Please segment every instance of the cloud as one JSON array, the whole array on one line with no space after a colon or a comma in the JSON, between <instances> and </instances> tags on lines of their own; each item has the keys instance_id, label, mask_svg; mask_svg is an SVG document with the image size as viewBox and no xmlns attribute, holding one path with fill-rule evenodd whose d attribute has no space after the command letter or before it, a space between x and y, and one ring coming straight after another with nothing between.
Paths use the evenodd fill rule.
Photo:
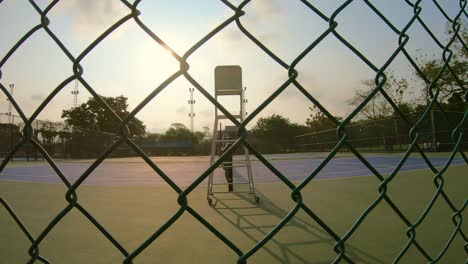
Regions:
<instances>
[{"instance_id":1,"label":"cloud","mask_svg":"<svg viewBox=\"0 0 468 264\"><path fill-rule=\"evenodd\" d=\"M268 0L257 0L252 2L252 6L256 12L260 17L267 17L271 19L283 19L287 16L286 15L282 8L274 1Z\"/></svg>"},{"instance_id":2,"label":"cloud","mask_svg":"<svg viewBox=\"0 0 468 264\"><path fill-rule=\"evenodd\" d=\"M250 32L258 39L263 42L272 42L286 39L290 34L288 29L290 23L287 12L280 6L277 0L254 0L243 9L247 13L240 18L241 22L246 29ZM223 30L222 37L217 40L221 50L224 50L243 45L242 40L247 38L238 28L234 23Z\"/></svg>"},{"instance_id":3,"label":"cloud","mask_svg":"<svg viewBox=\"0 0 468 264\"><path fill-rule=\"evenodd\" d=\"M33 93L35 94L31 94L30 99L33 101L42 101L44 100L46 96L43 94Z\"/></svg>"},{"instance_id":4,"label":"cloud","mask_svg":"<svg viewBox=\"0 0 468 264\"><path fill-rule=\"evenodd\" d=\"M92 0L69 0L59 2L54 9L54 11L58 11L60 14L64 14L70 17L73 31L79 38L88 37L95 37L94 35L99 34L103 32L119 19L121 18L131 11L119 1L109 0L102 0L98 1Z\"/></svg>"},{"instance_id":5,"label":"cloud","mask_svg":"<svg viewBox=\"0 0 468 264\"><path fill-rule=\"evenodd\" d=\"M206 110L203 110L199 112L202 117L209 117L213 114L213 110L208 109L204 109Z\"/></svg>"},{"instance_id":6,"label":"cloud","mask_svg":"<svg viewBox=\"0 0 468 264\"><path fill-rule=\"evenodd\" d=\"M278 5L280 4L276 1L268 0L257 0L252 2L250 6L251 10L246 10L247 13L245 17L246 21L256 27L259 26L263 27L264 29L269 28L272 32L269 34L280 33L284 33L285 28L283 27L289 22L288 13Z\"/></svg>"},{"instance_id":7,"label":"cloud","mask_svg":"<svg viewBox=\"0 0 468 264\"><path fill-rule=\"evenodd\" d=\"M184 104L183 106L181 106L176 109L176 113L183 113L187 112L187 108Z\"/></svg>"},{"instance_id":8,"label":"cloud","mask_svg":"<svg viewBox=\"0 0 468 264\"><path fill-rule=\"evenodd\" d=\"M229 27L224 30L224 39L229 42L233 42L233 43L241 41L245 36L243 34L237 27Z\"/></svg>"}]
</instances>

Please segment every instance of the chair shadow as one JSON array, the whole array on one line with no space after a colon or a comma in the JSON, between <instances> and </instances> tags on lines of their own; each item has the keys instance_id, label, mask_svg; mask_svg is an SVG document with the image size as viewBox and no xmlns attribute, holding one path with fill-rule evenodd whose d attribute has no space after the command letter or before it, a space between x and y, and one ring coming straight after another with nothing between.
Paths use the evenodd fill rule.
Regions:
<instances>
[{"instance_id":1,"label":"chair shadow","mask_svg":"<svg viewBox=\"0 0 468 264\"><path fill-rule=\"evenodd\" d=\"M263 236L267 235L272 228L289 212L277 206L257 189L256 193L260 198L260 202L256 203L251 195L243 193L229 193L228 197L216 196L214 200L213 209L221 216L241 232L254 243L260 242L258 236L251 235L252 231L256 231ZM262 249L270 255L280 263L299 263L319 264L332 263L335 258L325 261L315 261L309 256L303 256L295 252L292 248L303 245L311 245L323 243L328 245L332 248L336 243L334 239L319 226L314 225L294 216L285 227L292 227L296 228L301 232L305 232L310 239L287 243L276 238L279 233L270 240ZM357 248L351 245L346 245L346 254L357 263L384 264L384 261L363 250ZM262 224L256 224L252 219L253 217L264 218L275 218L275 223L270 225ZM281 250L273 250L266 245L272 243ZM232 202L238 205L231 206Z\"/></svg>"}]
</instances>

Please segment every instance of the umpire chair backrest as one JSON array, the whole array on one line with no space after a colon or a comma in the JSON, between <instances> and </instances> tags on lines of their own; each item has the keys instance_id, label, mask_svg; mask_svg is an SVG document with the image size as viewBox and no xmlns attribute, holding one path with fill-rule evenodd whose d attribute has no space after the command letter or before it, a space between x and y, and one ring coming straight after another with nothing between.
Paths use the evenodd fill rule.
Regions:
<instances>
[{"instance_id":1,"label":"umpire chair backrest","mask_svg":"<svg viewBox=\"0 0 468 264\"><path fill-rule=\"evenodd\" d=\"M224 95L242 95L242 70L240 66L236 65L224 65L222 66L217 66L215 69L215 93L217 96Z\"/></svg>"}]
</instances>

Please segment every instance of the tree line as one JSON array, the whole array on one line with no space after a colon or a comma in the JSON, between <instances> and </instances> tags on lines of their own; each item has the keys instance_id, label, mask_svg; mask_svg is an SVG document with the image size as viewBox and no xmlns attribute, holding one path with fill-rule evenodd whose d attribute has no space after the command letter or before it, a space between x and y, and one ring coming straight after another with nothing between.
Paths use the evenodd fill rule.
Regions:
<instances>
[{"instance_id":1,"label":"tree line","mask_svg":"<svg viewBox=\"0 0 468 264\"><path fill-rule=\"evenodd\" d=\"M419 69L413 69L413 81L410 88L410 82L404 78L400 78L392 71L385 72L386 80L382 87L382 92L376 93L363 107L361 103L377 88L377 82L373 79L363 80L360 89L356 89L354 96L347 102L351 109L360 108L358 116L348 124L350 139L359 137L360 141L356 140L356 145L363 145L363 139L368 138L368 144L382 144L383 149L387 150L391 149L393 144L409 140L407 135L400 138L399 134L408 134L411 126L404 124L403 119L409 120L414 123L427 108L434 95L432 89L435 87L439 89L439 94L437 100L438 104L430 110L448 112L443 116L445 120L438 122L444 126L438 129L443 131L436 135L436 131L431 131L431 137L440 137L431 139L434 143L443 140L450 140L450 132L461 120L463 113L467 111L468 53L466 43L468 43L468 28L465 22L451 48L453 52L449 65L439 77L438 81L431 85L432 81L437 77L444 65L444 61L421 55L417 58ZM322 146L329 144L327 151L333 147L338 139L335 131L342 117L335 116L333 120L323 112L315 104L309 107L310 114L304 124L293 123L287 118L276 114L260 119L252 130L252 134L260 140L262 149L267 152L286 152L299 150L295 140L296 136L303 134L314 134L314 141ZM424 131L432 129L429 118L435 118L428 116L421 127ZM452 28L447 28L447 35L453 34ZM423 137L422 141L430 140ZM387 131L396 129L401 131ZM421 89L416 89L415 84ZM393 102L393 107L389 100Z\"/></svg>"},{"instance_id":2,"label":"tree line","mask_svg":"<svg viewBox=\"0 0 468 264\"><path fill-rule=\"evenodd\" d=\"M63 122L46 122L35 130L37 139L52 153L58 148L62 155L74 157L89 157L98 155L117 138L122 129L121 124L114 115L122 119L128 116L128 99L123 95L115 97L99 96L113 111L113 113L101 106L100 102L93 97L77 107L62 111ZM416 116L426 109L433 95L430 84L438 75L444 64L442 60L421 55L416 59L419 69L412 70L414 79L411 83L404 78L399 78L394 72L386 71L386 81L382 87L382 91L375 94L365 106L359 106L376 89L377 81L372 79L362 81L360 89L356 89L354 96L347 102L351 109L361 107L358 117L348 125L367 123L399 116ZM317 106L313 105L308 108L309 115L303 124L293 122L286 117L276 114L259 118L248 134L248 139L262 152L272 153L297 151L296 135L332 130L336 128L342 117L336 116L331 119ZM152 154L174 155L206 155L210 152L211 130L205 127L202 131L192 131L180 123L175 123L163 134L148 133L143 122L134 116L127 124L129 138ZM466 90L468 79L468 51L464 43L468 43L468 34L466 24L458 34L459 38L452 46L453 55L449 65L434 85L439 88L438 105L447 112L465 112L467 108L467 97ZM1 149L8 149L11 141L18 141L21 137L20 127L13 124L0 124ZM128 154L128 148L117 149L116 153ZM367 131L368 137L374 137L376 133ZM447 34L454 34L449 28ZM394 106L390 105L389 100L393 102ZM375 130L385 129L381 127ZM415 89L416 84L419 88Z\"/></svg>"}]
</instances>

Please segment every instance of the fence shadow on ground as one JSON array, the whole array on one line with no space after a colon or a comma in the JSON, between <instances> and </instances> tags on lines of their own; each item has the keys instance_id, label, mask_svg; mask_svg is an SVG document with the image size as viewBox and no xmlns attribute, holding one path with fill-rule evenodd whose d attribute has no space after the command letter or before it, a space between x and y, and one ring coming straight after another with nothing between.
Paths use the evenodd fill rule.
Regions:
<instances>
[{"instance_id":1,"label":"fence shadow on ground","mask_svg":"<svg viewBox=\"0 0 468 264\"><path fill-rule=\"evenodd\" d=\"M267 235L288 212L278 206L264 195L257 189L256 192L260 198L260 202L256 203L249 194L241 193L233 193L216 196L213 207L216 212L236 228L252 242L252 246L259 241L262 237ZM323 256L316 256L316 259L294 251L293 247L310 245L327 244L331 251L336 242L321 228L305 221L296 216L286 225L284 229L269 241L262 249L269 255L280 263L299 263L319 264L332 263L336 255L331 257L327 260L323 260ZM351 245L347 244L346 252L351 258L358 263L379 264L384 264L385 262L368 252ZM286 229L290 230L297 241L291 242L284 241L277 237ZM300 237L293 234L301 234ZM279 250L271 248L279 248Z\"/></svg>"}]
</instances>

